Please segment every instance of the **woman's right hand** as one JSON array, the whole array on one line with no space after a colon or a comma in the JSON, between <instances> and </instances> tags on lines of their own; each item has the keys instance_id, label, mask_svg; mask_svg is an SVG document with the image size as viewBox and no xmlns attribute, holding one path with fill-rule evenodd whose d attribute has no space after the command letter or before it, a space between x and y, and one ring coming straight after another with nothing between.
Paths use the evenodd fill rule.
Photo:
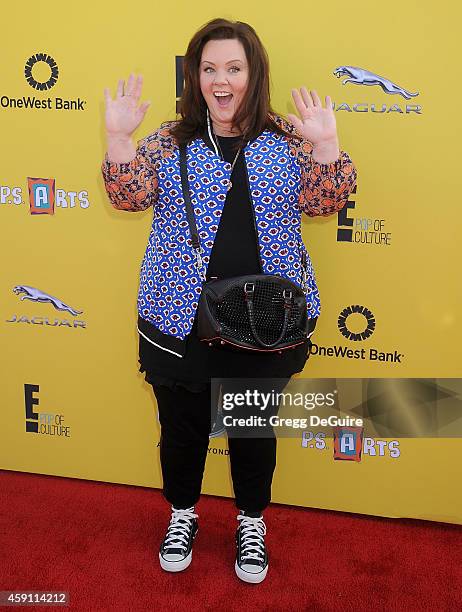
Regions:
<instances>
[{"instance_id":1,"label":"woman's right hand","mask_svg":"<svg viewBox=\"0 0 462 612\"><path fill-rule=\"evenodd\" d=\"M126 85L124 80L119 80L115 99L112 98L108 88L104 90L106 105L106 111L105 116L107 137L112 140L117 139L122 140L129 139L131 135L141 123L151 102L144 102L139 106L143 80L140 74L136 79L134 74L130 74L129 78Z\"/></svg>"}]
</instances>

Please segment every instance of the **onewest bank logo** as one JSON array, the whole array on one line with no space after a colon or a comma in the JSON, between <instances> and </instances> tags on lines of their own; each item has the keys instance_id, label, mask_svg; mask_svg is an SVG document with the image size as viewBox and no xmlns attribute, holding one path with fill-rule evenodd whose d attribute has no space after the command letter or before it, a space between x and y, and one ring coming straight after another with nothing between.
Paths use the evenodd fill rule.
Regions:
<instances>
[{"instance_id":1,"label":"onewest bank logo","mask_svg":"<svg viewBox=\"0 0 462 612\"><path fill-rule=\"evenodd\" d=\"M41 99L35 96L24 96L17 98L4 95L0 99L0 107L6 109L32 109L55 110L75 110L82 111L85 109L86 101L79 98L71 100L65 99L58 97L53 98L49 97Z\"/></svg>"},{"instance_id":2,"label":"onewest bank logo","mask_svg":"<svg viewBox=\"0 0 462 612\"><path fill-rule=\"evenodd\" d=\"M341 344L335 344L331 346L324 346L319 344L313 343L310 351L310 355L319 356L327 358L334 358L364 360L375 361L381 363L390 363L401 364L404 360L404 354L393 348L392 350L385 350L381 347L368 347L352 348L352 346ZM348 340L355 343L367 340L373 335L376 325L375 317L371 310L364 306L356 304L347 307L343 309L338 318L337 323L338 330L343 337Z\"/></svg>"},{"instance_id":3,"label":"onewest bank logo","mask_svg":"<svg viewBox=\"0 0 462 612\"><path fill-rule=\"evenodd\" d=\"M39 94L42 92L46 92L55 87L61 74L57 63L54 58L47 53L43 52L35 53L26 60L25 65L18 64L17 69L23 71L24 77L28 85L38 93L31 95L25 95L19 96L6 93L0 97L0 109L31 111L37 110L62 111L84 111L86 106L87 102L79 97L69 98L65 98L58 96L48 96L44 97Z\"/></svg>"}]
</instances>

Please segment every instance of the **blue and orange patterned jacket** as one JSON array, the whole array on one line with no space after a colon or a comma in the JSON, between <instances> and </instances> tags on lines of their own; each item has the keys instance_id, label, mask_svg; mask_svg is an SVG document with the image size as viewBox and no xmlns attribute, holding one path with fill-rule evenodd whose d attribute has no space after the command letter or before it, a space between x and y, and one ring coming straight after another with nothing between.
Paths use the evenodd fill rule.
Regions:
<instances>
[{"instance_id":1,"label":"blue and orange patterned jacket","mask_svg":"<svg viewBox=\"0 0 462 612\"><path fill-rule=\"evenodd\" d=\"M116 209L135 212L153 206L153 221L141 267L138 297L138 328L140 333L157 346L179 356L183 356L185 340L192 328L202 285L196 266L182 192L177 143L168 130L175 122L168 122L139 142L136 157L129 163L114 163L105 158L102 168L106 189L111 202ZM326 216L335 213L344 206L356 183L356 170L348 154L342 150L336 162L321 164L311 157L312 146L310 141L287 137L265 130L259 137L249 143L244 149L250 191L256 225L258 245L263 272L288 278L302 287L302 252L306 258L307 310L309 318L320 315L320 299L312 264L303 242L301 232L301 214ZM206 270L225 201L230 178L231 165L216 155L200 137L187 144L187 159L190 193L203 253L202 257ZM276 121L291 133L295 132L293 126L277 115Z\"/></svg>"}]
</instances>

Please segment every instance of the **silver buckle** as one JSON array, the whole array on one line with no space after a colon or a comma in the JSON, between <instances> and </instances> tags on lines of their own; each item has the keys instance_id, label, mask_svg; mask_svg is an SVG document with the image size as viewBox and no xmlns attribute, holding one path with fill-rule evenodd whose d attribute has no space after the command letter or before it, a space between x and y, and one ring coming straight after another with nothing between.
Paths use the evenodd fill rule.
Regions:
<instances>
[{"instance_id":1,"label":"silver buckle","mask_svg":"<svg viewBox=\"0 0 462 612\"><path fill-rule=\"evenodd\" d=\"M198 248L193 248L194 253L196 257L196 261L199 273L201 279L205 281L206 280L206 276L203 270L202 271L203 265L203 261L200 253L204 253L204 249L201 247Z\"/></svg>"}]
</instances>

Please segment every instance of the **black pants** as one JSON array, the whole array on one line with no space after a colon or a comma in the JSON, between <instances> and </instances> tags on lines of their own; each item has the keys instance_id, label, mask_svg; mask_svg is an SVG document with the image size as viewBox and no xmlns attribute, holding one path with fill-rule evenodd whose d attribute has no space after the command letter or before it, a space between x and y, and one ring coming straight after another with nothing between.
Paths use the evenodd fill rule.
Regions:
<instances>
[{"instance_id":1,"label":"black pants","mask_svg":"<svg viewBox=\"0 0 462 612\"><path fill-rule=\"evenodd\" d=\"M212 389L210 384L205 392L194 393L178 386L173 390L165 386L151 383L157 400L160 424L161 424L160 457L163 480L163 495L175 508L187 508L196 504L199 499L213 418L211 407L218 403L218 395L212 404ZM271 485L276 462L276 438L273 430L267 437L245 438L228 436L228 443L232 478L237 508L248 512L262 512L271 501ZM281 392L291 378L278 379L281 384L276 388L269 378L270 386L263 384L257 388L271 388ZM222 390L226 388L226 379L223 379Z\"/></svg>"}]
</instances>

